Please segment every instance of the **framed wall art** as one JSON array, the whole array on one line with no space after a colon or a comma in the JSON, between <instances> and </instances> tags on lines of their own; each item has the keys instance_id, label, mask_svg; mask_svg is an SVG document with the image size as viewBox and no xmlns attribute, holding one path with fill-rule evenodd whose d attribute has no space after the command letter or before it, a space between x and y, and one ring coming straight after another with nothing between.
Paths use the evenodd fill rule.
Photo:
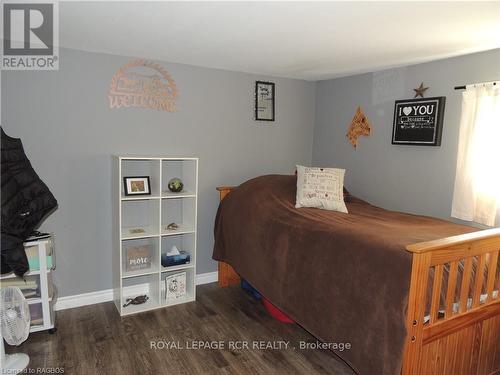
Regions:
<instances>
[{"instance_id":1,"label":"framed wall art","mask_svg":"<svg viewBox=\"0 0 500 375\"><path fill-rule=\"evenodd\" d=\"M255 83L255 120L260 121L275 121L275 83L271 82L257 81Z\"/></svg>"},{"instance_id":2,"label":"framed wall art","mask_svg":"<svg viewBox=\"0 0 500 375\"><path fill-rule=\"evenodd\" d=\"M124 190L125 196L147 195L151 195L150 184L150 180L149 176L138 176L134 177L123 177L124 185Z\"/></svg>"},{"instance_id":3,"label":"framed wall art","mask_svg":"<svg viewBox=\"0 0 500 375\"><path fill-rule=\"evenodd\" d=\"M446 97L434 97L432 98L426 98L402 100L395 101L392 140L392 144L415 145L440 146L441 142L442 130Z\"/></svg>"}]
</instances>

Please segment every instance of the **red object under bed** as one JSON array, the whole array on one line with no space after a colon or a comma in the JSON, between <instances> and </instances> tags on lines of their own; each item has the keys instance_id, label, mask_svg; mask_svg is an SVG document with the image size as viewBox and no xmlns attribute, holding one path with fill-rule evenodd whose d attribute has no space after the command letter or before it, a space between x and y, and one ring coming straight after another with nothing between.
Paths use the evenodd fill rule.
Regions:
<instances>
[{"instance_id":1,"label":"red object under bed","mask_svg":"<svg viewBox=\"0 0 500 375\"><path fill-rule=\"evenodd\" d=\"M262 297L262 302L264 306L270 315L274 318L278 320L283 323L291 324L296 323L284 313L275 306L268 300L266 298Z\"/></svg>"}]
</instances>

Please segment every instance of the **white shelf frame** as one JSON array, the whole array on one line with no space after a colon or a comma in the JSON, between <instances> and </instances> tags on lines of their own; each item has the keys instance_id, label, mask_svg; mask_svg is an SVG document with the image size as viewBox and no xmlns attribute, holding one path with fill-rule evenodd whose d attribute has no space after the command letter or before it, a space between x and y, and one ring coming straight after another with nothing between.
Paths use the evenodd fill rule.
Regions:
<instances>
[{"instance_id":1,"label":"white shelf frame","mask_svg":"<svg viewBox=\"0 0 500 375\"><path fill-rule=\"evenodd\" d=\"M195 157L155 157L133 156L113 156L113 198L114 238L113 265L114 300L116 308L121 316L130 315L178 304L190 302L196 300L196 287L195 283L196 269L197 234L198 186L198 173L199 159ZM159 186L150 187L153 192L158 191L159 195L152 196L126 197L122 196L123 163L129 161L156 162L159 168L157 172ZM123 214L122 205L129 201L139 201L141 200L159 200L157 216L158 228L157 234L137 235L124 235L122 225ZM123 242L133 240L147 238L157 238L158 246L156 257L157 265L154 269L146 269L130 274L123 269ZM163 199L194 199L194 210L193 225L187 228L181 228L176 231L163 231L162 228L169 223L162 223L162 203ZM162 192L163 180L162 172L165 164L171 161L194 163L194 186L190 186L190 191L178 193L170 193ZM161 266L162 238L169 236L182 236L185 235L193 235L193 247L190 254L191 258L190 263L178 266L166 267ZM164 301L162 274L169 272L191 270L187 274L187 287L192 286L192 294L182 299L171 302ZM144 304L122 308L125 302L124 295L131 294L149 293L149 289L157 290L157 295L153 296ZM147 278L153 281L124 288L124 281L133 282L134 278Z\"/></svg>"},{"instance_id":2,"label":"white shelf frame","mask_svg":"<svg viewBox=\"0 0 500 375\"><path fill-rule=\"evenodd\" d=\"M146 200L158 200L162 198L159 196L140 196L138 197L121 197L121 200L124 201L129 201Z\"/></svg>"}]
</instances>

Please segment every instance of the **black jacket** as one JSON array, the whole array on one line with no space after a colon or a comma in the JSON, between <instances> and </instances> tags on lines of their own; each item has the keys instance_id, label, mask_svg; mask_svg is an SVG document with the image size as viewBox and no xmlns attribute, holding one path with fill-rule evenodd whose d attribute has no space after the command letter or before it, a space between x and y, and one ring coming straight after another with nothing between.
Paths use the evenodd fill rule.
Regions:
<instances>
[{"instance_id":1,"label":"black jacket","mask_svg":"<svg viewBox=\"0 0 500 375\"><path fill-rule=\"evenodd\" d=\"M1 274L8 273L14 271L16 275L22 276L29 268L23 245L23 243L31 233L53 209L57 208L57 202L47 186L41 180L32 167L25 153L20 139L12 138L5 134L4 130L0 126L1 134Z\"/></svg>"}]
</instances>

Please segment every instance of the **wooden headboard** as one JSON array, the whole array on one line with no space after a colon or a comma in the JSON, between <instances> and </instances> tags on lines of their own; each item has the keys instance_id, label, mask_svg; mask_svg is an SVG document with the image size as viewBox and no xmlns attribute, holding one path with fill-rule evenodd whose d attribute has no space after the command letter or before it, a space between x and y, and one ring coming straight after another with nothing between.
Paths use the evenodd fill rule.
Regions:
<instances>
[{"instance_id":1,"label":"wooden headboard","mask_svg":"<svg viewBox=\"0 0 500 375\"><path fill-rule=\"evenodd\" d=\"M220 201L222 201L225 197L229 193L237 188L236 186L220 186L215 189L218 191L219 191L220 197Z\"/></svg>"}]
</instances>

